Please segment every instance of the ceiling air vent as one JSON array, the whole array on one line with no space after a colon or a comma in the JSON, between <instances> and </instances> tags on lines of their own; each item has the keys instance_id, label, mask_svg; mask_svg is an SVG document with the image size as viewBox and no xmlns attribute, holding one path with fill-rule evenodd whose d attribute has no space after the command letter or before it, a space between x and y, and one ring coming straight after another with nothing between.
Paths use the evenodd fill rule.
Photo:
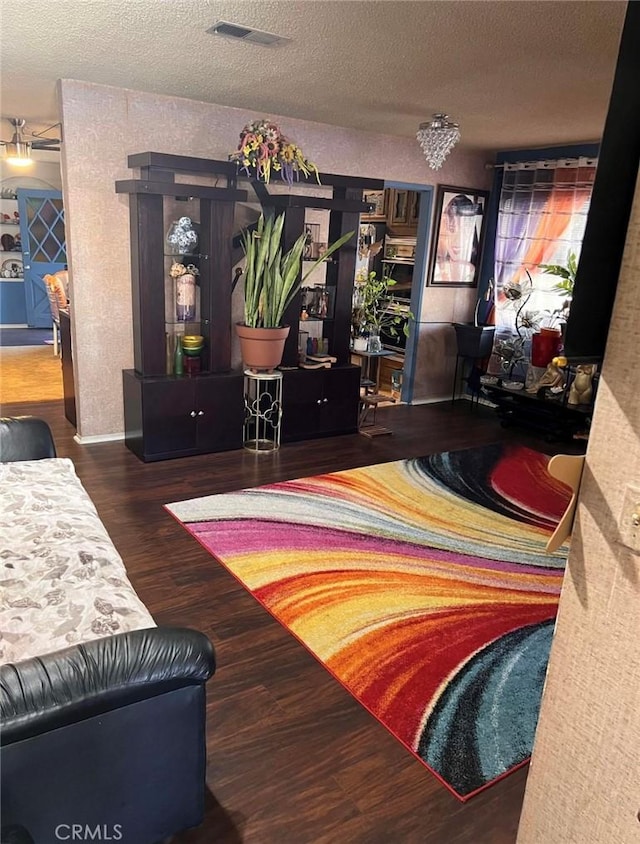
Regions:
<instances>
[{"instance_id":1,"label":"ceiling air vent","mask_svg":"<svg viewBox=\"0 0 640 844\"><path fill-rule=\"evenodd\" d=\"M292 40L287 38L263 31L249 28L244 26L223 21L218 21L206 31L207 33L261 45L266 46L277 46Z\"/></svg>"}]
</instances>

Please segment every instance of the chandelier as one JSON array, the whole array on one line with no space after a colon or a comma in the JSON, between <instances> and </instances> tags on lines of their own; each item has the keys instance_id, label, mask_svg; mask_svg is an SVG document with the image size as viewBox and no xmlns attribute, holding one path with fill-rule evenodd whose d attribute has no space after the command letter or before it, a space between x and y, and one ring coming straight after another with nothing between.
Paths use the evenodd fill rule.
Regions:
<instances>
[{"instance_id":1,"label":"chandelier","mask_svg":"<svg viewBox=\"0 0 640 844\"><path fill-rule=\"evenodd\" d=\"M450 121L447 114L441 113L435 113L431 121L420 124L416 135L430 168L434 170L439 170L447 156L461 137L458 124Z\"/></svg>"}]
</instances>

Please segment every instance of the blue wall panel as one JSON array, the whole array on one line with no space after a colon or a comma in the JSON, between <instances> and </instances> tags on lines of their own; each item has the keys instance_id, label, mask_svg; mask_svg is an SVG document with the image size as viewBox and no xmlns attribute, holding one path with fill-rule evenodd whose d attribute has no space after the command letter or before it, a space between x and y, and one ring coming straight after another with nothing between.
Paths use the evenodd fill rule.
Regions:
<instances>
[{"instance_id":1,"label":"blue wall panel","mask_svg":"<svg viewBox=\"0 0 640 844\"><path fill-rule=\"evenodd\" d=\"M26 325L27 321L25 297L24 282L20 281L13 282L9 281L0 281L0 324L5 326L10 325Z\"/></svg>"}]
</instances>

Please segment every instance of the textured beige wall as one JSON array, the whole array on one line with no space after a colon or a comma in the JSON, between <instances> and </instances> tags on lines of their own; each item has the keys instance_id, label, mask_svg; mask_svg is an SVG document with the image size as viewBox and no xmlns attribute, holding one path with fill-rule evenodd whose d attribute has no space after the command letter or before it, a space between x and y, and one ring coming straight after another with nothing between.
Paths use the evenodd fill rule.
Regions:
<instances>
[{"instance_id":1,"label":"textured beige wall","mask_svg":"<svg viewBox=\"0 0 640 844\"><path fill-rule=\"evenodd\" d=\"M640 188L637 184L633 212L628 234L587 456L574 536L564 586L517 844L629 844L640 841L640 786L640 557L620 542L619 525L625 487L630 481L640 486L640 346L637 341L640 318Z\"/></svg>"},{"instance_id":2,"label":"textured beige wall","mask_svg":"<svg viewBox=\"0 0 640 844\"><path fill-rule=\"evenodd\" d=\"M78 431L81 437L117 434L123 430L121 370L133 366L130 275L128 199L114 193L114 181L133 177L126 164L128 154L150 151L223 159L236 147L239 131L247 121L263 115L205 103L62 79L59 84L59 101L65 136L62 156L67 232L74 293L72 330L75 354ZM385 178L390 180L431 184L435 182L481 188L489 186L492 174L483 169L487 156L456 151L437 175L428 169L415 140L372 134L272 115L323 171ZM434 359L420 350L419 389L424 391ZM453 320L461 293L452 290L440 295L447 299L446 320ZM464 290L465 297L472 301L475 291ZM445 350L446 343L440 342L438 348Z\"/></svg>"}]
</instances>

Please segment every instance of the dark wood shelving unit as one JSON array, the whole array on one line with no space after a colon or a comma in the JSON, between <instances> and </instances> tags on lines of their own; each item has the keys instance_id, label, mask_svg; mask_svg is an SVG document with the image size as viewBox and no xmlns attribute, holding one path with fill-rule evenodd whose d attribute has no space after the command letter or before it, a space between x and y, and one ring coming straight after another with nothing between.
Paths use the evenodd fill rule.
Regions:
<instances>
[{"instance_id":1,"label":"dark wood shelving unit","mask_svg":"<svg viewBox=\"0 0 640 844\"><path fill-rule=\"evenodd\" d=\"M141 178L116 182L116 192L129 195L133 295L134 369L123 372L126 445L142 460L149 461L236 448L241 446L243 409L243 379L241 373L231 373L231 319L232 241L235 202L248 200L247 191L238 189L234 171L224 162L210 162L193 158L146 153L129 157L129 167L141 167ZM165 254L166 202L187 199L195 201L199 210L199 243L197 256L186 256L197 260L200 284L200 317L196 324L206 343L201 359L202 373L194 377L167 374L167 334L175 330L167 320L165 305L165 285L170 257ZM175 173L204 174L227 178L223 188L175 181Z\"/></svg>"},{"instance_id":2,"label":"dark wood shelving unit","mask_svg":"<svg viewBox=\"0 0 640 844\"><path fill-rule=\"evenodd\" d=\"M128 157L129 168L140 168L140 177L116 182L116 192L129 196L132 266L134 353L134 369L123 371L126 445L142 460L149 461L241 448L244 411L243 372L231 370L231 306L235 202L248 202L250 189L264 210L285 211L284 248L289 248L304 231L306 208L328 210L330 243L349 231L357 232L360 214L373 207L363 201L363 190L382 189L382 180L320 173L321 185L331 189L332 197L269 193L269 186L242 178L233 162L148 152ZM297 369L301 292L291 304L283 320L291 326L283 358L283 414L282 437L284 442L357 431L358 419L360 368L350 363L349 346L352 295L358 237L354 237L327 265L326 284L334 301L331 317L323 320L323 333L337 362L331 369L307 370ZM201 373L195 376L167 374L166 333L174 330L166 318L164 293L169 261L165 246L167 204L179 200L198 203L199 242L197 255L183 255L184 259L197 259L200 289L199 332L205 339ZM182 174L214 177L216 186L184 183L175 177ZM299 184L312 187L315 183L310 180Z\"/></svg>"}]
</instances>

